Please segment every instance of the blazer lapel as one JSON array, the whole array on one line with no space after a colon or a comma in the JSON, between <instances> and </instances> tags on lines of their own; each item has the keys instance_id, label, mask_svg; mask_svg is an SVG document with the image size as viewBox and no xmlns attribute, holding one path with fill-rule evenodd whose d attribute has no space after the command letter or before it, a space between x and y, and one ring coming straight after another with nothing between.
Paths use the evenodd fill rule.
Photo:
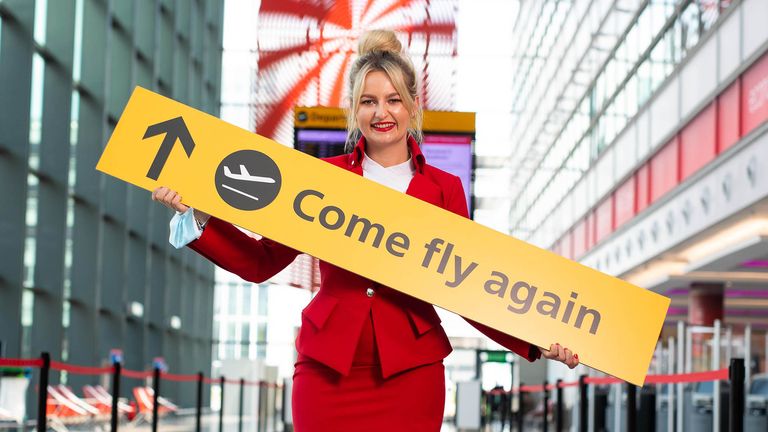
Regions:
<instances>
[{"instance_id":1,"label":"blazer lapel","mask_svg":"<svg viewBox=\"0 0 768 432\"><path fill-rule=\"evenodd\" d=\"M407 194L442 208L443 202L442 191L440 187L423 174L416 172L409 185L406 191Z\"/></svg>"}]
</instances>

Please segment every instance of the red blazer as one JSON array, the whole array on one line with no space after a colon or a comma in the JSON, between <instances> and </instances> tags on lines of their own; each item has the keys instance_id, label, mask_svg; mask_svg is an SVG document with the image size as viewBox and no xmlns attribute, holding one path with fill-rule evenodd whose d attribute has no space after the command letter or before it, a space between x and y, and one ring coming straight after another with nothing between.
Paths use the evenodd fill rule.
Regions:
<instances>
[{"instance_id":1,"label":"red blazer","mask_svg":"<svg viewBox=\"0 0 768 432\"><path fill-rule=\"evenodd\" d=\"M446 357L452 350L437 313L432 305L414 298L328 263L320 261L321 283L319 291L302 313L302 324L296 343L298 352L330 367L344 375L349 372L363 326L370 316L372 320L383 378L414 367L439 361ZM259 240L251 238L230 224L211 217L199 239L189 244L191 248L221 267L251 282L260 283L270 278L290 264L300 252L266 238ZM409 139L409 145L416 172L405 193L465 217L468 213L463 187L459 178L427 164L415 140ZM535 360L540 355L535 346L475 322L467 321L492 339L530 361ZM352 153L326 159L330 164L363 175L361 163L364 153L364 141L362 138ZM373 288L376 292L371 298L366 295L367 288Z\"/></svg>"}]
</instances>

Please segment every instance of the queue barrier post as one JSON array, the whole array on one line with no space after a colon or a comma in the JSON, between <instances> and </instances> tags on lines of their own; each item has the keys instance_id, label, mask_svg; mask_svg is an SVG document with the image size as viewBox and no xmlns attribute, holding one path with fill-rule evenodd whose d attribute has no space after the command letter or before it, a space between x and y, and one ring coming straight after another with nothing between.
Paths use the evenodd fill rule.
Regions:
<instances>
[{"instance_id":1,"label":"queue barrier post","mask_svg":"<svg viewBox=\"0 0 768 432\"><path fill-rule=\"evenodd\" d=\"M563 432L564 422L563 416L564 410L564 399L563 388L561 387L562 379L558 379L556 382L556 403L555 432Z\"/></svg>"},{"instance_id":2,"label":"queue barrier post","mask_svg":"<svg viewBox=\"0 0 768 432\"><path fill-rule=\"evenodd\" d=\"M627 383L627 405L626 428L627 432L635 432L637 424L637 387L631 383Z\"/></svg>"},{"instance_id":3,"label":"queue barrier post","mask_svg":"<svg viewBox=\"0 0 768 432\"><path fill-rule=\"evenodd\" d=\"M543 383L543 407L542 430L544 432L548 432L549 403L550 398L548 388L548 382L546 379Z\"/></svg>"},{"instance_id":4,"label":"queue barrier post","mask_svg":"<svg viewBox=\"0 0 768 432\"><path fill-rule=\"evenodd\" d=\"M47 429L47 410L48 388L50 368L50 354L47 352L41 352L42 366L40 369L39 380L38 405L37 426L37 432L45 432Z\"/></svg>"},{"instance_id":5,"label":"queue barrier post","mask_svg":"<svg viewBox=\"0 0 768 432\"><path fill-rule=\"evenodd\" d=\"M195 429L196 432L202 432L201 424L202 410L203 387L204 381L204 377L203 372L199 372L198 371L196 408Z\"/></svg>"},{"instance_id":6,"label":"queue barrier post","mask_svg":"<svg viewBox=\"0 0 768 432\"><path fill-rule=\"evenodd\" d=\"M587 432L588 408L588 396L586 380L587 376L582 374L579 378L579 404L579 432Z\"/></svg>"},{"instance_id":7,"label":"queue barrier post","mask_svg":"<svg viewBox=\"0 0 768 432\"><path fill-rule=\"evenodd\" d=\"M159 405L158 401L160 389L160 368L156 365L153 370L153 404L152 427L152 432L157 432L158 430L159 417L158 413Z\"/></svg>"},{"instance_id":8,"label":"queue barrier post","mask_svg":"<svg viewBox=\"0 0 768 432\"><path fill-rule=\"evenodd\" d=\"M239 391L239 408L238 431L243 432L243 424L244 402L244 397L245 379L241 377L239 385L240 386Z\"/></svg>"},{"instance_id":9,"label":"queue barrier post","mask_svg":"<svg viewBox=\"0 0 768 432\"><path fill-rule=\"evenodd\" d=\"M517 423L517 428L518 432L522 432L524 424L524 392L522 389L525 384L521 382L519 387L518 396L518 406L516 419Z\"/></svg>"},{"instance_id":10,"label":"queue barrier post","mask_svg":"<svg viewBox=\"0 0 768 432\"><path fill-rule=\"evenodd\" d=\"M117 432L119 421L119 403L122 366L120 361L115 360L113 363L112 392L112 401L110 423L110 430L113 432Z\"/></svg>"},{"instance_id":11,"label":"queue barrier post","mask_svg":"<svg viewBox=\"0 0 768 432\"><path fill-rule=\"evenodd\" d=\"M220 402L219 423L219 432L223 432L223 419L224 415L225 393L225 376L222 375L220 378L220 395L221 395L220 399L221 403Z\"/></svg>"},{"instance_id":12,"label":"queue barrier post","mask_svg":"<svg viewBox=\"0 0 768 432\"><path fill-rule=\"evenodd\" d=\"M729 369L730 391L730 408L729 431L734 432L743 432L744 425L745 389L745 361L741 358L735 358L731 360Z\"/></svg>"}]
</instances>

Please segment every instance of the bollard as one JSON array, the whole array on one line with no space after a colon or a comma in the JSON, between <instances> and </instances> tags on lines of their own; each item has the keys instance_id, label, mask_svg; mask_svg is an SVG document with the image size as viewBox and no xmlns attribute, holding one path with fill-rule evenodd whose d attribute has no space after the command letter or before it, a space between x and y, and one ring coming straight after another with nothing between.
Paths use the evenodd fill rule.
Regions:
<instances>
[{"instance_id":1,"label":"bollard","mask_svg":"<svg viewBox=\"0 0 768 432\"><path fill-rule=\"evenodd\" d=\"M579 393L580 397L579 416L579 432L587 432L588 403L587 387L586 380L587 375L581 375L579 378Z\"/></svg>"},{"instance_id":2,"label":"bollard","mask_svg":"<svg viewBox=\"0 0 768 432\"><path fill-rule=\"evenodd\" d=\"M543 411L542 432L548 432L548 427L549 405L549 392L547 389L549 383L545 380L543 384Z\"/></svg>"},{"instance_id":3,"label":"bollard","mask_svg":"<svg viewBox=\"0 0 768 432\"><path fill-rule=\"evenodd\" d=\"M225 377L222 375L220 378L220 386L221 390L220 392L221 396L220 399L221 403L219 417L219 432L223 432L223 419L224 413L225 391Z\"/></svg>"},{"instance_id":4,"label":"bollard","mask_svg":"<svg viewBox=\"0 0 768 432\"><path fill-rule=\"evenodd\" d=\"M519 387L518 396L518 405L516 421L517 421L517 431L522 432L524 424L524 414L523 410L524 394L522 388L524 384L521 382Z\"/></svg>"},{"instance_id":5,"label":"bollard","mask_svg":"<svg viewBox=\"0 0 768 432\"><path fill-rule=\"evenodd\" d=\"M114 361L113 366L112 395L111 418L110 420L111 432L117 432L118 428L119 412L118 407L119 409L120 384L121 378L121 363L118 361Z\"/></svg>"},{"instance_id":6,"label":"bollard","mask_svg":"<svg viewBox=\"0 0 768 432\"><path fill-rule=\"evenodd\" d=\"M501 429L504 430L506 426L508 416L510 409L511 404L508 398L509 394L504 390L501 395L500 402ZM511 428L511 420L510 418L510 430Z\"/></svg>"},{"instance_id":7,"label":"bollard","mask_svg":"<svg viewBox=\"0 0 768 432\"><path fill-rule=\"evenodd\" d=\"M50 367L50 356L48 352L42 352L41 355L43 365L40 370L39 383L39 388L37 426L37 432L45 432L47 429L47 411L48 387Z\"/></svg>"},{"instance_id":8,"label":"bollard","mask_svg":"<svg viewBox=\"0 0 768 432\"><path fill-rule=\"evenodd\" d=\"M204 376L202 372L198 372L197 390L196 413L196 418L195 422L196 426L195 431L198 432L202 432L201 425L202 409L203 387L204 380Z\"/></svg>"},{"instance_id":9,"label":"bollard","mask_svg":"<svg viewBox=\"0 0 768 432\"><path fill-rule=\"evenodd\" d=\"M240 381L239 398L239 416L238 431L241 432L243 431L243 424L244 402L244 395L245 379L241 377Z\"/></svg>"},{"instance_id":10,"label":"bollard","mask_svg":"<svg viewBox=\"0 0 768 432\"><path fill-rule=\"evenodd\" d=\"M626 428L627 432L635 432L636 430L637 421L636 417L637 411L637 405L636 401L637 397L637 388L634 384L627 383L627 405Z\"/></svg>"},{"instance_id":11,"label":"bollard","mask_svg":"<svg viewBox=\"0 0 768 432\"><path fill-rule=\"evenodd\" d=\"M745 364L744 359L738 358L733 358L731 362L729 370L730 390L730 407L729 432L743 432L745 397L745 390L744 386L745 376Z\"/></svg>"},{"instance_id":12,"label":"bollard","mask_svg":"<svg viewBox=\"0 0 768 432\"><path fill-rule=\"evenodd\" d=\"M153 372L153 389L154 393L153 398L153 404L152 427L152 432L158 432L158 425L159 421L158 414L159 407L158 401L160 389L160 368L157 366L155 366Z\"/></svg>"},{"instance_id":13,"label":"bollard","mask_svg":"<svg viewBox=\"0 0 768 432\"><path fill-rule=\"evenodd\" d=\"M257 418L257 431L259 432L268 431L267 424L267 412L268 404L267 395L268 391L267 388L267 384L263 381L259 381L258 387Z\"/></svg>"},{"instance_id":14,"label":"bollard","mask_svg":"<svg viewBox=\"0 0 768 432\"><path fill-rule=\"evenodd\" d=\"M564 401L563 388L561 387L562 379L558 379L556 382L556 415L555 422L556 420L555 429L556 432L563 432L564 423L563 419L564 407Z\"/></svg>"}]
</instances>

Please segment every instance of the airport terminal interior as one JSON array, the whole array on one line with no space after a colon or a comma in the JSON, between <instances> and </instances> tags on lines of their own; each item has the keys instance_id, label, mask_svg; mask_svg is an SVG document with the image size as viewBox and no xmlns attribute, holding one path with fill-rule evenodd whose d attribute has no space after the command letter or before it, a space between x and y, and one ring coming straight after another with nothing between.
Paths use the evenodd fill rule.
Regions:
<instances>
[{"instance_id":1,"label":"airport terminal interior","mask_svg":"<svg viewBox=\"0 0 768 432\"><path fill-rule=\"evenodd\" d=\"M322 159L346 153L349 79L361 35L376 28L394 31L417 75L419 104L424 113L421 149L427 162L460 178L473 223L544 250L552 273L587 267L670 300L654 346L649 348L645 385L640 388L586 362L573 369L546 359L530 362L489 339L448 308L436 308L454 351L445 360L444 431L768 431L768 0L0 0L0 430L213 430L293 431L292 384L302 312L320 291L321 259L301 253L285 270L260 283L245 281L187 247L177 249L168 242L173 211L151 200L151 192L95 169L115 131L137 85L273 141L296 152ZM627 346L651 326L652 313L631 302L618 285L599 294L634 313L612 343ZM598 333L610 318L582 306L575 326ZM527 302L516 287L509 295L518 306ZM574 280L570 307L586 280ZM525 256L508 269L526 269ZM179 146L168 160L183 155ZM622 364L620 351L610 361Z\"/></svg>"}]
</instances>

